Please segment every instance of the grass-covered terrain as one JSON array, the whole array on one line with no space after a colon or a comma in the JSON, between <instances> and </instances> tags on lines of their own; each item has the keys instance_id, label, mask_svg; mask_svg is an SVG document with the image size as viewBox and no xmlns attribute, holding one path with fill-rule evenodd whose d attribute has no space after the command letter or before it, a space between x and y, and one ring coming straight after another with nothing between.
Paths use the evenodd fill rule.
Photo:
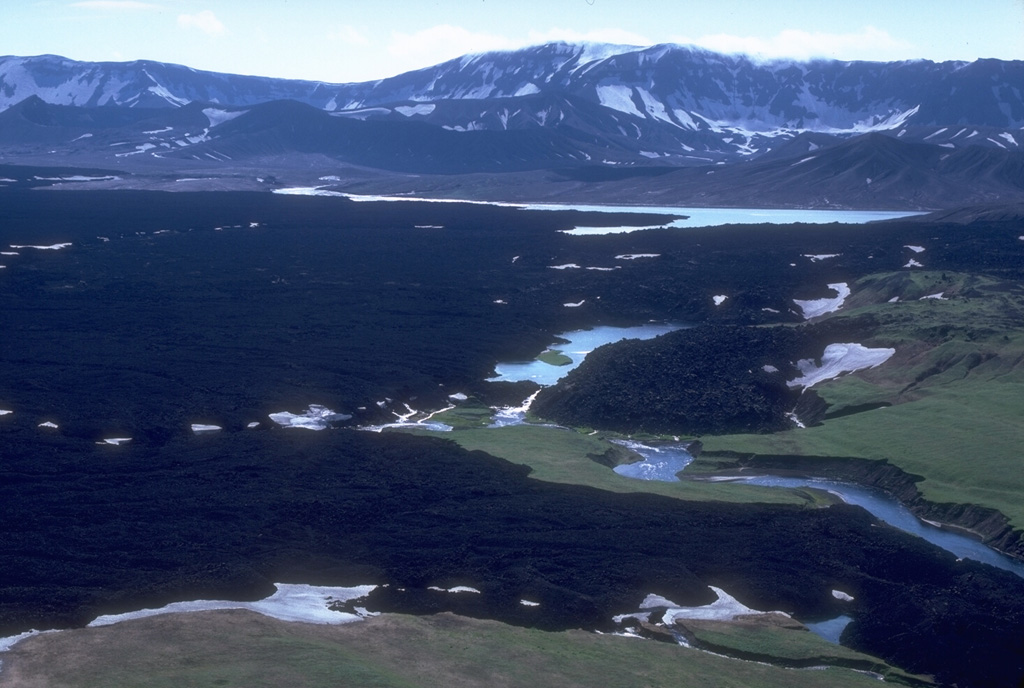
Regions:
<instances>
[{"instance_id":1,"label":"grass-covered terrain","mask_svg":"<svg viewBox=\"0 0 1024 688\"><path fill-rule=\"evenodd\" d=\"M956 273L907 272L866 277L854 285L849 308L832 317L843 318L866 314L874 318L878 327L865 345L893 347L897 353L882 366L816 385L817 392L831 405L822 425L765 435L729 435L703 438L706 450L750 453L856 457L886 460L908 472L925 477L918 485L925 499L936 502L970 503L997 509L1007 516L1014 527L1024 527L1024 472L1021 468L1020 447L1024 437L1024 291L1020 285ZM943 298L921 298L939 293Z\"/></svg>"},{"instance_id":2,"label":"grass-covered terrain","mask_svg":"<svg viewBox=\"0 0 1024 688\"><path fill-rule=\"evenodd\" d=\"M19 643L5 660L0 685L21 688L142 688L178 688L195 686L258 687L292 686L296 688L352 686L385 688L554 685L567 687L700 685L709 687L848 688L879 685L875 676L840 667L799 670L728 658L667 643L577 631L553 633L445 614L426 617L390 615L338 627L282 622L242 610L157 616L105 627L38 636ZM872 658L831 646L833 657L871 662ZM760 637L762 647L774 647L790 654L786 640L770 641ZM768 630L768 634L809 636L807 632Z\"/></svg>"},{"instance_id":3,"label":"grass-covered terrain","mask_svg":"<svg viewBox=\"0 0 1024 688\"><path fill-rule=\"evenodd\" d=\"M675 482L643 481L621 476L593 458L607 456L606 462L619 460L628 451L603 439L556 427L520 425L500 428L458 430L444 435L468 450L477 450L531 467L531 478L550 482L585 485L615 492L645 492L689 500L715 500L731 502L754 502L819 505L827 498L823 493L811 490L764 488L759 486L685 481Z\"/></svg>"}]
</instances>

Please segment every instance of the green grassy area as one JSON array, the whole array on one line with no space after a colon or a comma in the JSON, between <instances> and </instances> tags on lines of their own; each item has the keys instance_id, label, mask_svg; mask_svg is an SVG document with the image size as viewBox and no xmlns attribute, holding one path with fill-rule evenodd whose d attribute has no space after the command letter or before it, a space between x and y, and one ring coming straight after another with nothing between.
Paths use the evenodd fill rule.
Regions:
<instances>
[{"instance_id":1,"label":"green grassy area","mask_svg":"<svg viewBox=\"0 0 1024 688\"><path fill-rule=\"evenodd\" d=\"M470 450L480 450L513 462L530 466L535 479L558 483L580 484L616 492L648 492L688 500L718 500L732 502L758 502L820 505L825 497L813 491L766 488L755 486L684 481L675 483L652 481L642 481L621 476L587 455L604 455L608 452L623 452L622 448L596 437L561 428L520 425L500 428L454 431L443 436Z\"/></svg>"},{"instance_id":2,"label":"green grassy area","mask_svg":"<svg viewBox=\"0 0 1024 688\"><path fill-rule=\"evenodd\" d=\"M717 688L756 686L763 688L852 688L879 684L875 677L843 668L796 670L722 657L668 643L575 631L552 633L444 614L428 617L389 615L340 627L282 622L244 610L162 615L99 628L90 628L36 636L17 645L5 658L0 686L83 688L185 688L195 686L315 688L345 686L407 688L422 686L490 686L639 687L696 685Z\"/></svg>"},{"instance_id":3,"label":"green grassy area","mask_svg":"<svg viewBox=\"0 0 1024 688\"><path fill-rule=\"evenodd\" d=\"M560 366L570 365L572 363L572 359L559 350L549 349L537 356L537 360L538 360L549 365Z\"/></svg>"},{"instance_id":4,"label":"green grassy area","mask_svg":"<svg viewBox=\"0 0 1024 688\"><path fill-rule=\"evenodd\" d=\"M879 323L878 333L864 345L894 347L897 353L882 366L815 386L834 413L862 405L886 402L893 406L827 419L820 426L766 435L735 435L702 438L707 450L727 450L748 453L844 456L887 460L906 471L926 477L918 486L926 499L938 502L972 503L997 509L1006 515L1015 527L1024 527L1024 461L1019 450L1024 439L1024 293L1019 287L961 274L901 273L867 277L856 285L851 303L861 305L835 317L871 314ZM928 299L887 303L894 291L906 295L943 293L949 300Z\"/></svg>"},{"instance_id":5,"label":"green grassy area","mask_svg":"<svg viewBox=\"0 0 1024 688\"><path fill-rule=\"evenodd\" d=\"M891 680L899 682L910 675L900 670L890 667L880 660L829 642L804 628L787 628L759 622L762 617L746 622L731 622L711 620L683 620L685 628L699 645L720 653L740 653L742 657L754 655L774 658L781 662L805 663L810 662L826 666L845 665L876 672ZM922 681L924 677L912 677Z\"/></svg>"}]
</instances>

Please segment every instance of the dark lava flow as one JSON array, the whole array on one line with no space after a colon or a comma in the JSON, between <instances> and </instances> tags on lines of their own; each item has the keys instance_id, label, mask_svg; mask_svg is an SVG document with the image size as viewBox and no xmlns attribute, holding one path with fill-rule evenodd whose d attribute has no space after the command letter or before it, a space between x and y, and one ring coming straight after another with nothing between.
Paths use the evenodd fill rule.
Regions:
<instances>
[{"instance_id":1,"label":"dark lava flow","mask_svg":"<svg viewBox=\"0 0 1024 688\"><path fill-rule=\"evenodd\" d=\"M183 599L264 596L274 581L331 584L392 583L370 599L377 609L425 613L445 609L545 628L602 628L653 591L685 605L712 601L707 585L719 585L749 606L823 616L852 612L847 644L960 685L1014 685L1024 674L1024 582L1008 573L966 561L884 527L858 508L807 509L757 505L691 504L649 495L622 495L530 480L524 468L438 440L340 431L241 430L270 411L301 411L312 402L370 419L386 397L428 408L451 392L481 390L495 360L531 357L550 342L551 334L589 324L627 324L646 321L749 323L798 320L791 299L827 296L826 284L904 265L905 244L928 245L927 268L970 270L1019 280L1023 266L1018 228L997 224L963 227L901 223L873 226L715 228L582 238L556 232L594 217L453 204L372 204L260 194L60 193L38 191L0 193L0 245L73 243L59 252L22 249L0 276L0 407L16 412L0 419L0 636L35 627L83 624L96 615ZM430 594L427 585L478 587L480 596ZM220 435L191 436L191 421L224 425ZM549 269L565 263L622 268L610 272ZM126 447L96 446L108 436L133 436ZM623 253L658 253L656 260L616 261ZM830 596L835 586L856 596L850 607ZM841 252L838 258L813 264L801 255ZM729 294L728 305L713 306L714 294ZM536 609L518 604L522 596L542 602ZM60 429L37 428L44 419L56 421Z\"/></svg>"}]
</instances>

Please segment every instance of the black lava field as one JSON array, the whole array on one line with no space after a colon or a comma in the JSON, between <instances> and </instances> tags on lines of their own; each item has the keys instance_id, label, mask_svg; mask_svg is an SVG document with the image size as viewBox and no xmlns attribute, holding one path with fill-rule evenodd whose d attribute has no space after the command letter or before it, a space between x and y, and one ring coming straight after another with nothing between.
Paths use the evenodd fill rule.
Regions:
<instances>
[{"instance_id":1,"label":"black lava field","mask_svg":"<svg viewBox=\"0 0 1024 688\"><path fill-rule=\"evenodd\" d=\"M929 267L1019 278L1024 267L1006 247L1020 240L1005 225L943 225L915 222L863 225L727 227L576 237L558 231L601 222L649 225L667 220L444 203L376 203L252 193L59 192L22 190L0 193L0 248L19 254L0 259L0 408L14 411L0 418L0 637L34 628L80 626L99 614L200 597L255 599L269 594L273 581L330 584L390 583L367 602L376 610L424 613L446 610L547 629L607 628L613 615L634 610L648 592L686 604L711 602L708 584L723 587L747 605L822 618L841 613L831 589L849 590L859 605L847 644L949 683L982 686L1013 685L1024 673L1024 579L967 561L876 523L862 509L841 505L824 509L686 502L642 494L619 494L531 480L527 468L434 438L341 429L318 433L273 427L266 414L320 404L353 416L352 425L381 420L405 402L418 409L438 409L453 392L522 400L523 387L484 382L498 361L533 358L561 331L590 325L659 322L729 325L802 321L791 300L827 297L828 284L903 266L907 245L929 240ZM480 596L433 594L429 585L473 585ZM764 343L755 337L734 343L740 359ZM193 435L190 423L220 424L221 433ZM124 447L96 444L112 436L134 438ZM5 247L71 243L58 251ZM811 262L805 254L842 254L833 261ZM525 595L542 603L533 609L518 604ZM651 259L622 260L626 254L658 254Z\"/></svg>"}]
</instances>

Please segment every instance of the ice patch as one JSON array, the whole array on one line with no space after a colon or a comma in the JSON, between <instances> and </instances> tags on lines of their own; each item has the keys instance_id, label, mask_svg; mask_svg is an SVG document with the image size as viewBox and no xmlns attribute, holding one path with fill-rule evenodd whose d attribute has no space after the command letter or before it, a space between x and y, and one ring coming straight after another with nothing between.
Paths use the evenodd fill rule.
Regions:
<instances>
[{"instance_id":1,"label":"ice patch","mask_svg":"<svg viewBox=\"0 0 1024 688\"><path fill-rule=\"evenodd\" d=\"M921 246L910 245L906 245L903 247L909 249L915 253L920 253L925 251L925 248Z\"/></svg>"},{"instance_id":2,"label":"ice patch","mask_svg":"<svg viewBox=\"0 0 1024 688\"><path fill-rule=\"evenodd\" d=\"M831 289L838 293L836 297L811 300L794 300L794 302L803 312L803 318L810 319L828 313L834 312L840 309L851 292L846 282L842 283L834 283L826 285Z\"/></svg>"},{"instance_id":3,"label":"ice patch","mask_svg":"<svg viewBox=\"0 0 1024 688\"><path fill-rule=\"evenodd\" d=\"M816 365L813 359L803 359L797 362L797 367L803 375L786 383L790 388L801 387L807 389L820 382L833 379L843 374L878 366L887 361L896 351L892 348L868 348L858 343L838 343L829 345L825 348L820 368Z\"/></svg>"},{"instance_id":4,"label":"ice patch","mask_svg":"<svg viewBox=\"0 0 1024 688\"><path fill-rule=\"evenodd\" d=\"M719 306L723 303L728 299L728 295L716 295L712 297L715 306Z\"/></svg>"},{"instance_id":5,"label":"ice patch","mask_svg":"<svg viewBox=\"0 0 1024 688\"><path fill-rule=\"evenodd\" d=\"M158 609L147 609L121 614L101 616L89 623L89 627L105 626L129 620L164 614L227 609L247 609L279 620L320 624L340 624L359 620L370 614L354 614L331 610L330 605L364 598L378 586L366 585L346 588L292 584L276 584L277 591L269 597L255 602L240 602L221 600L203 600L172 603Z\"/></svg>"},{"instance_id":6,"label":"ice patch","mask_svg":"<svg viewBox=\"0 0 1024 688\"><path fill-rule=\"evenodd\" d=\"M222 430L222 426L203 424L191 424L191 428L192 432L197 434L201 433L216 432Z\"/></svg>"},{"instance_id":7,"label":"ice patch","mask_svg":"<svg viewBox=\"0 0 1024 688\"><path fill-rule=\"evenodd\" d=\"M351 419L351 415L337 413L321 405L311 404L305 414L299 415L288 412L279 412L269 414L270 419L279 425L287 427L302 428L316 431L328 429L331 423Z\"/></svg>"}]
</instances>

